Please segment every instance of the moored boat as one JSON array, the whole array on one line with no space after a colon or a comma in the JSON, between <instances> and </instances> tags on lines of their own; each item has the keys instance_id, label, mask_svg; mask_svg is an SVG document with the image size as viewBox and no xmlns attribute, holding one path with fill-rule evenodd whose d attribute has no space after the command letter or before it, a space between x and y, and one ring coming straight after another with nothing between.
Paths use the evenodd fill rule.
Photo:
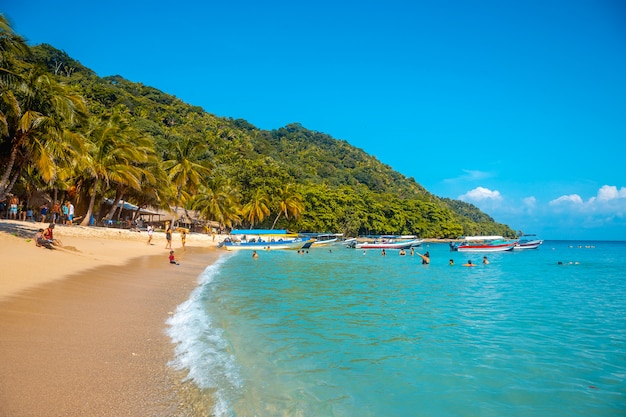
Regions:
<instances>
[{"instance_id":1,"label":"moored boat","mask_svg":"<svg viewBox=\"0 0 626 417\"><path fill-rule=\"evenodd\" d=\"M519 240L514 244L514 250L529 249L537 249L544 241L540 239L537 239L536 235L532 234L527 234L529 235L524 235L520 236Z\"/></svg>"},{"instance_id":2,"label":"moored boat","mask_svg":"<svg viewBox=\"0 0 626 417\"><path fill-rule=\"evenodd\" d=\"M284 230L250 229L252 230L232 230L229 237L220 243L219 247L223 247L227 250L231 251L246 250L294 250L300 249L309 243L308 240L301 238L297 235Z\"/></svg>"},{"instance_id":3,"label":"moored boat","mask_svg":"<svg viewBox=\"0 0 626 417\"><path fill-rule=\"evenodd\" d=\"M414 236L404 236L386 235L375 238L373 241L364 241L354 240L349 247L357 249L408 249L412 247L419 247L424 241Z\"/></svg>"},{"instance_id":4,"label":"moored boat","mask_svg":"<svg viewBox=\"0 0 626 417\"><path fill-rule=\"evenodd\" d=\"M467 252L494 252L509 251L513 250L516 241L506 239L501 236L465 236L459 241L450 243L450 248L452 251Z\"/></svg>"},{"instance_id":5,"label":"moored boat","mask_svg":"<svg viewBox=\"0 0 626 417\"><path fill-rule=\"evenodd\" d=\"M330 245L335 243L339 241L344 235L340 233L326 233L322 234L306 233L301 233L300 236L305 239L311 239L312 241L311 247L317 247Z\"/></svg>"}]
</instances>

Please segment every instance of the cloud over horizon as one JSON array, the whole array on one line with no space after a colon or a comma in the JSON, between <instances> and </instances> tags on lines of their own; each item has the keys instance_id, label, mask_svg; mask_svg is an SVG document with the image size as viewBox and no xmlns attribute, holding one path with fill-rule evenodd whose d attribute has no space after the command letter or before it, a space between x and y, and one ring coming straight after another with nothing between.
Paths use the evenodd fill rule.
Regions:
<instances>
[{"instance_id":1,"label":"cloud over horizon","mask_svg":"<svg viewBox=\"0 0 626 417\"><path fill-rule=\"evenodd\" d=\"M459 196L458 198L463 201L470 201L478 202L491 200L492 201L501 201L502 197L499 191L495 190L493 191L487 188L483 187L476 187L475 189L471 190L464 194Z\"/></svg>"},{"instance_id":2,"label":"cloud over horizon","mask_svg":"<svg viewBox=\"0 0 626 417\"><path fill-rule=\"evenodd\" d=\"M473 204L499 222L506 224L515 229L531 230L540 233L546 232L550 238L559 238L564 239L585 237L590 238L626 240L626 187L605 185L600 187L595 195L585 199L578 194L562 195L549 201L540 201L535 196L530 196L519 199L510 197L497 190L492 190L486 187L477 187L459 196L459 199ZM609 232L599 235L588 232L601 227L608 227ZM567 234L560 233L553 235L554 230L566 230Z\"/></svg>"},{"instance_id":3,"label":"cloud over horizon","mask_svg":"<svg viewBox=\"0 0 626 417\"><path fill-rule=\"evenodd\" d=\"M617 186L604 185L598 190L597 195L591 197L585 201L579 194L564 195L550 201L548 205L560 211L568 208L578 212L591 212L612 213L618 215L623 215L626 211L626 187L617 188Z\"/></svg>"}]
</instances>

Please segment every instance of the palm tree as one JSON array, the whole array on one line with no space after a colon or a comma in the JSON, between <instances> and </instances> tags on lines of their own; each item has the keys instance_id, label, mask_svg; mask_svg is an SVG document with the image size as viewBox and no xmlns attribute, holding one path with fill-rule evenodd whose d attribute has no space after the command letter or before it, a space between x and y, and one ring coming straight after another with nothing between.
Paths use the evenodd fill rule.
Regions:
<instances>
[{"instance_id":1,"label":"palm tree","mask_svg":"<svg viewBox=\"0 0 626 417\"><path fill-rule=\"evenodd\" d=\"M138 189L129 188L127 192L127 198L139 207L133 219L134 221L138 217L140 209L149 206L165 210L170 210L170 203L174 198L168 177L162 166L162 162L159 160L154 163L149 163L144 167L143 176L141 180L142 187Z\"/></svg>"},{"instance_id":2,"label":"palm tree","mask_svg":"<svg viewBox=\"0 0 626 417\"><path fill-rule=\"evenodd\" d=\"M0 159L4 170L0 177L0 199L4 198L10 191L24 168L29 164L33 164L45 182L52 182L56 178L60 160L70 160L81 149L82 139L78 134L70 132L68 128L86 115L86 107L82 97L68 93L64 86L56 82L47 74L38 69L32 69L26 75L18 88L9 88L3 83L0 98Z\"/></svg>"},{"instance_id":3,"label":"palm tree","mask_svg":"<svg viewBox=\"0 0 626 417\"><path fill-rule=\"evenodd\" d=\"M164 172L161 167L161 162L158 158L152 138L141 134L133 129L129 129L127 140L131 141L139 151L144 154L145 159L141 161L135 161L131 164L135 166L140 177L138 183L140 187L135 187L123 178L120 180L113 179L112 182L115 188L115 196L112 202L110 210L105 216L106 220L111 220L115 212L120 201L130 190L134 189L139 193L145 192L151 194L154 190L163 188L163 184L167 184L167 180L161 175L162 180L158 182L157 177Z\"/></svg>"},{"instance_id":4,"label":"palm tree","mask_svg":"<svg viewBox=\"0 0 626 417\"><path fill-rule=\"evenodd\" d=\"M103 185L107 187L112 183L122 184L137 189L141 187L140 179L143 171L135 164L147 161L147 152L150 148L150 140L138 135L128 122L127 115L123 113L121 109L115 109L114 114L106 119L94 121L94 128L89 136L88 153L81 161L85 179L92 182L89 205L81 225L87 225L92 215L97 195L103 195L105 190L101 189Z\"/></svg>"},{"instance_id":5,"label":"palm tree","mask_svg":"<svg viewBox=\"0 0 626 417\"><path fill-rule=\"evenodd\" d=\"M288 220L290 215L296 219L304 210L304 204L302 200L302 196L296 192L294 184L287 184L285 187L279 190L277 203L278 207L278 213L272 225L273 230L278 220L283 213Z\"/></svg>"},{"instance_id":6,"label":"palm tree","mask_svg":"<svg viewBox=\"0 0 626 417\"><path fill-rule=\"evenodd\" d=\"M268 216L271 212L269 208L269 200L268 196L263 189L257 189L252 200L245 204L242 210L243 215L245 220L249 221L251 230L256 222L262 222L266 216Z\"/></svg>"},{"instance_id":7,"label":"palm tree","mask_svg":"<svg viewBox=\"0 0 626 417\"><path fill-rule=\"evenodd\" d=\"M3 89L8 86L14 83L18 84L22 82L21 78L14 70L17 62L21 59L30 55L30 51L24 39L15 33L5 16L0 13L0 85Z\"/></svg>"},{"instance_id":8,"label":"palm tree","mask_svg":"<svg viewBox=\"0 0 626 417\"><path fill-rule=\"evenodd\" d=\"M192 201L191 208L198 211L208 220L217 220L221 226L232 228L233 224L237 224L241 223L241 207L240 203L241 195L231 183L228 179L218 177L213 179L209 185L200 187L198 195Z\"/></svg>"},{"instance_id":9,"label":"palm tree","mask_svg":"<svg viewBox=\"0 0 626 417\"><path fill-rule=\"evenodd\" d=\"M173 142L170 159L164 161L163 166L168 175L169 181L175 189L175 212L177 212L179 207L187 202L192 194L198 191L199 188L211 174L211 170L201 162L206 153L207 147L204 143L196 143L187 137Z\"/></svg>"}]
</instances>

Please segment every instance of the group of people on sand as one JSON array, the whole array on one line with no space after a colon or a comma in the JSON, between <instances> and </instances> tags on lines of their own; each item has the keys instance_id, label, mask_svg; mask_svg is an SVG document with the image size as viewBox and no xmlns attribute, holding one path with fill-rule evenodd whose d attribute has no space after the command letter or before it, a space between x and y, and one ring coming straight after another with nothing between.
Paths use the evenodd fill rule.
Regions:
<instances>
[{"instance_id":1,"label":"group of people on sand","mask_svg":"<svg viewBox=\"0 0 626 417\"><path fill-rule=\"evenodd\" d=\"M37 247L43 247L49 249L53 249L53 246L62 246L62 242L58 239L55 239L53 231L55 224L51 222L46 229L39 229L34 236L34 240Z\"/></svg>"},{"instance_id":2,"label":"group of people on sand","mask_svg":"<svg viewBox=\"0 0 626 417\"><path fill-rule=\"evenodd\" d=\"M6 219L15 220L29 221L33 222L38 221L44 223L49 222L55 224L63 224L72 226L74 217L74 205L68 200L63 203L56 200L50 209L46 201L39 207L38 211L34 210L31 206L25 207L17 196L10 196L6 210ZM0 216L5 211L6 201L0 202Z\"/></svg>"}]
</instances>

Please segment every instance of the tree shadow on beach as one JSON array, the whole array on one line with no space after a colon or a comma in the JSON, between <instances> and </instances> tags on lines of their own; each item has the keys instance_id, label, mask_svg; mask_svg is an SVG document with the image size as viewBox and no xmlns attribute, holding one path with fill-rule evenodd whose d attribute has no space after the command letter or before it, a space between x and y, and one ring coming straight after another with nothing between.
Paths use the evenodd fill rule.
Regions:
<instances>
[{"instance_id":1,"label":"tree shadow on beach","mask_svg":"<svg viewBox=\"0 0 626 417\"><path fill-rule=\"evenodd\" d=\"M29 238L33 238L38 229L42 228L43 229L48 225L43 223L29 222L24 222L12 220L0 220L0 231L13 235L17 237L28 239Z\"/></svg>"}]
</instances>

